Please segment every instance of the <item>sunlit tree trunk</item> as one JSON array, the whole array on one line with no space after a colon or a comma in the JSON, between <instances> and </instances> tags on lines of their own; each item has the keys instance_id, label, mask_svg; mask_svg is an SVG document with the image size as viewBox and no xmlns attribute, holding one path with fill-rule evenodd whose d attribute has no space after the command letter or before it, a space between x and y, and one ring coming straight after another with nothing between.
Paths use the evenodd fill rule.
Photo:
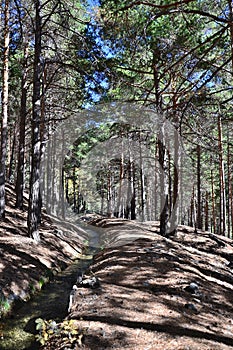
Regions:
<instances>
[{"instance_id":1,"label":"sunlit tree trunk","mask_svg":"<svg viewBox=\"0 0 233 350\"><path fill-rule=\"evenodd\" d=\"M6 166L7 144L7 137L8 115L8 105L9 83L9 44L10 40L9 23L9 0L5 0L4 7L4 40L3 53L2 76L2 108L1 129L1 133L0 164L0 219L5 219L5 192L6 170Z\"/></svg>"}]
</instances>

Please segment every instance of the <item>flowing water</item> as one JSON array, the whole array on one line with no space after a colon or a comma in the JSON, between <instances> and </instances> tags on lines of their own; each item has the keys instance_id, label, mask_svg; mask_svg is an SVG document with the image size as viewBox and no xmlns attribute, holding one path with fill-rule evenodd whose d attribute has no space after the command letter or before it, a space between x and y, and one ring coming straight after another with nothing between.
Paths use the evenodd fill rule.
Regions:
<instances>
[{"instance_id":1,"label":"flowing water","mask_svg":"<svg viewBox=\"0 0 233 350\"><path fill-rule=\"evenodd\" d=\"M80 272L84 272L88 268L92 261L93 255L97 251L100 246L100 236L99 232L82 225L86 232L89 239L89 247L85 255L80 255L79 259L55 277L55 280L45 285L43 289L29 301L16 310L14 312L11 318L5 319L1 324L1 328L2 338L0 338L0 350L35 350L39 348L39 344L35 340L35 336L36 332L35 327L35 320L38 318L55 320L57 322L62 321L68 314L69 295L73 285L77 281L77 276Z\"/></svg>"}]
</instances>

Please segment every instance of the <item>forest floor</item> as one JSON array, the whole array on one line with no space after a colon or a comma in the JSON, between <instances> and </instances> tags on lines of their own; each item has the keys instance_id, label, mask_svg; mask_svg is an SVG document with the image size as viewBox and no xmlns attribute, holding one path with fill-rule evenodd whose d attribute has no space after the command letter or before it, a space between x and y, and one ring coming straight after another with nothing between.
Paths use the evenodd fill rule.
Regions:
<instances>
[{"instance_id":1,"label":"forest floor","mask_svg":"<svg viewBox=\"0 0 233 350\"><path fill-rule=\"evenodd\" d=\"M91 223L107 230L112 246L97 254L89 270L89 276L95 276L99 282L95 288L84 288L80 284L75 294L75 300L68 319L72 321L79 331L80 336L79 341L83 349L131 349L144 350L148 349L161 350L196 350L233 349L233 244L232 240L205 232L195 232L192 228L180 226L177 234L172 240L164 238L157 234L159 228L157 223L148 222L143 224L117 219L98 219ZM64 344L64 339L54 337L44 349L61 349ZM79 348L77 341L73 341L73 348Z\"/></svg>"},{"instance_id":2,"label":"forest floor","mask_svg":"<svg viewBox=\"0 0 233 350\"><path fill-rule=\"evenodd\" d=\"M93 229L100 229L106 232L107 242L100 252L95 255L92 263L74 293L74 302L66 318L61 322L47 322L40 338L49 335L49 340L41 349L49 350L72 349L131 349L144 350L148 349L159 350L215 350L233 349L233 241L227 238L200 231L196 232L191 227L179 226L176 236L168 239L158 235L158 222L139 223L121 219L110 219L100 218L89 221ZM69 265L80 255L86 237L82 231L65 233L44 214L41 229L42 243L36 244L26 235L26 212L16 211L13 206L14 196L13 190L9 186L8 193L7 219L0 227L0 266L1 308L6 307L2 300L26 300L34 288L40 288L47 278ZM87 279L98 282L91 288L85 288ZM4 326L2 321L2 330L0 335L4 339Z\"/></svg>"}]
</instances>

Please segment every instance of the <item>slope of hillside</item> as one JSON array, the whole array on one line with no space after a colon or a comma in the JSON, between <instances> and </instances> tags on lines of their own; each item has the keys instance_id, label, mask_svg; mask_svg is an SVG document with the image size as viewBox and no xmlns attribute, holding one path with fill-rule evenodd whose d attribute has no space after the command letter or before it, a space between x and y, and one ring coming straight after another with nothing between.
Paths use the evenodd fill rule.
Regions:
<instances>
[{"instance_id":1,"label":"slope of hillside","mask_svg":"<svg viewBox=\"0 0 233 350\"><path fill-rule=\"evenodd\" d=\"M71 293L73 300L68 317L63 321L44 319L44 326L36 331L40 340L50 339L40 348L45 350L75 349L116 349L207 350L233 349L233 244L232 240L205 232L195 232L192 228L180 226L177 234L172 240L160 236L157 222L140 223L121 219L110 219L102 218L91 220L87 217L91 229L102 234L101 241L105 245L100 252L96 254L90 267ZM0 226L0 263L1 313L8 311L14 302L24 302L51 277L79 257L85 238L85 232L71 225L66 229L44 213L41 229L41 243L37 244L27 236L26 221L27 198L25 198L25 212L14 209L14 190L8 185L7 190L7 218ZM33 326L27 332L35 332L35 319L32 319ZM66 307L68 299L61 295L61 299ZM0 334L4 339L4 330L0 328Z\"/></svg>"},{"instance_id":2,"label":"slope of hillside","mask_svg":"<svg viewBox=\"0 0 233 350\"><path fill-rule=\"evenodd\" d=\"M232 269L233 251L233 242L229 239L213 235L207 232L201 232L195 233L193 229L181 225L174 240L167 239L158 235L158 223L146 223L142 224L118 219L99 219L91 223L96 226L101 227L106 231L110 247L95 255L93 263L83 278L83 282L77 284L77 290L74 291L75 299L66 322L79 335L74 337L70 329L70 337L65 337L61 330L60 336L57 325L57 335L53 335L50 340L43 349L105 349L123 349L194 350L214 350L233 349L233 273ZM87 278L99 281L91 288L87 288ZM136 239L133 243L131 238Z\"/></svg>"},{"instance_id":3,"label":"slope of hillside","mask_svg":"<svg viewBox=\"0 0 233 350\"><path fill-rule=\"evenodd\" d=\"M7 195L6 218L4 222L1 222L0 231L0 315L10 312L12 305L16 303L21 303L27 300L34 293L42 287L44 283L74 261L81 253L84 239L83 232L72 231L59 226L59 222L54 223L51 217L43 213L42 218L42 224L40 228L41 242L37 244L27 236L27 197L25 197L25 212L14 208L15 198L15 194L13 188L7 184L6 191Z\"/></svg>"}]
</instances>

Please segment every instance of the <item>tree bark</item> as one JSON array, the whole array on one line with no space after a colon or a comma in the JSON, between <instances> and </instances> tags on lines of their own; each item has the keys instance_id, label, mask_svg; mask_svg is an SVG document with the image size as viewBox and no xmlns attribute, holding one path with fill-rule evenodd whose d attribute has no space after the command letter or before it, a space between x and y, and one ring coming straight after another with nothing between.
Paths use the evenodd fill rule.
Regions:
<instances>
[{"instance_id":1,"label":"tree bark","mask_svg":"<svg viewBox=\"0 0 233 350\"><path fill-rule=\"evenodd\" d=\"M219 217L219 228L220 234L225 235L226 231L226 206L225 185L225 180L224 163L223 156L222 135L222 124L221 117L219 114L218 119L218 136L219 156L219 164L220 190L220 196Z\"/></svg>"},{"instance_id":2,"label":"tree bark","mask_svg":"<svg viewBox=\"0 0 233 350\"><path fill-rule=\"evenodd\" d=\"M159 161L161 168L160 175L161 197L161 203L160 224L160 233L163 237L168 235L168 231L169 209L169 199L168 201L169 195L169 181L168 176L169 178L168 169L168 152L165 146L165 134L164 125L161 126L160 136L158 141L159 153Z\"/></svg>"},{"instance_id":3,"label":"tree bark","mask_svg":"<svg viewBox=\"0 0 233 350\"><path fill-rule=\"evenodd\" d=\"M215 234L217 230L216 229L216 216L215 203L215 199L214 184L214 180L213 169L211 169L211 189L212 205L212 221L213 231Z\"/></svg>"},{"instance_id":4,"label":"tree bark","mask_svg":"<svg viewBox=\"0 0 233 350\"><path fill-rule=\"evenodd\" d=\"M111 164L108 165L107 178L107 182L108 180L107 187L107 216L110 218L114 217L113 216L113 181L113 177L112 173Z\"/></svg>"},{"instance_id":5,"label":"tree bark","mask_svg":"<svg viewBox=\"0 0 233 350\"><path fill-rule=\"evenodd\" d=\"M117 217L124 217L124 210L125 194L123 193L124 175L124 145L123 138L121 138L121 155L119 167L119 188L118 193L117 204L116 213Z\"/></svg>"},{"instance_id":6,"label":"tree bark","mask_svg":"<svg viewBox=\"0 0 233 350\"><path fill-rule=\"evenodd\" d=\"M19 143L18 156L17 171L16 188L15 186L16 194L16 208L23 209L23 200L24 182L25 160L25 129L26 125L27 107L27 94L28 88L27 81L28 67L27 69L28 51L28 43L26 38L24 50L24 59L22 76L21 81L21 102L20 113L19 124L20 128L19 133Z\"/></svg>"},{"instance_id":7,"label":"tree bark","mask_svg":"<svg viewBox=\"0 0 233 350\"><path fill-rule=\"evenodd\" d=\"M202 217L202 209L201 190L201 148L199 144L197 147L197 224L196 222L197 228L202 230L203 226Z\"/></svg>"},{"instance_id":8,"label":"tree bark","mask_svg":"<svg viewBox=\"0 0 233 350\"><path fill-rule=\"evenodd\" d=\"M7 138L8 116L8 105L9 83L9 45L10 41L9 22L9 0L5 0L4 13L4 39L3 56L2 79L2 111L1 134L1 147L0 152L1 150L0 157L1 157L0 162L0 219L5 219L5 193L6 171L6 166L7 144Z\"/></svg>"},{"instance_id":9,"label":"tree bark","mask_svg":"<svg viewBox=\"0 0 233 350\"><path fill-rule=\"evenodd\" d=\"M35 38L34 55L33 80L32 115L32 159L31 166L30 189L29 203L28 218L28 233L30 237L37 241L40 241L40 237L38 229L40 218L41 207L40 186L40 171L41 149L40 131L41 109L41 77L42 73L41 68L41 40L42 30L40 10L41 7L40 0L35 0L35 10L36 14L35 23L35 33L34 40Z\"/></svg>"},{"instance_id":10,"label":"tree bark","mask_svg":"<svg viewBox=\"0 0 233 350\"><path fill-rule=\"evenodd\" d=\"M232 177L231 166L232 162L231 151L229 140L229 130L228 132L228 140L227 159L227 164L228 182L228 206L227 204L228 212L228 237L231 238L232 238L233 225L233 198L232 181Z\"/></svg>"},{"instance_id":11,"label":"tree bark","mask_svg":"<svg viewBox=\"0 0 233 350\"><path fill-rule=\"evenodd\" d=\"M9 134L8 137L9 139L10 137L10 142L9 142L8 141L9 152L9 159L8 176L7 174L9 181L14 180L14 167L15 159L16 145L17 128L17 124L15 120L14 127L14 131L13 129L10 136L9 138ZM9 144L10 143L10 145Z\"/></svg>"},{"instance_id":12,"label":"tree bark","mask_svg":"<svg viewBox=\"0 0 233 350\"><path fill-rule=\"evenodd\" d=\"M139 131L139 148L140 166L140 189L141 213L141 220L142 222L146 220L145 208L146 200L146 194L145 181L144 166L143 162L142 145L141 134Z\"/></svg>"},{"instance_id":13,"label":"tree bark","mask_svg":"<svg viewBox=\"0 0 233 350\"><path fill-rule=\"evenodd\" d=\"M209 231L209 195L208 191L206 191L205 206L205 231Z\"/></svg>"},{"instance_id":14,"label":"tree bark","mask_svg":"<svg viewBox=\"0 0 233 350\"><path fill-rule=\"evenodd\" d=\"M232 71L233 69L233 5L232 0L228 0L229 12L229 20L230 36L231 51L231 55Z\"/></svg>"}]
</instances>

